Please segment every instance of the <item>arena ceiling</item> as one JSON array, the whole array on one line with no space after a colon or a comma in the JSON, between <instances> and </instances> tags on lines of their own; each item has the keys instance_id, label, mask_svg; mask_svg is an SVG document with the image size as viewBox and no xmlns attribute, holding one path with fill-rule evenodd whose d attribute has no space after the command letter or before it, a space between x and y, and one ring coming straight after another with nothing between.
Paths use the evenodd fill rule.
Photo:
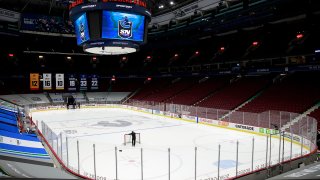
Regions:
<instances>
[{"instance_id":1,"label":"arena ceiling","mask_svg":"<svg viewBox=\"0 0 320 180\"><path fill-rule=\"evenodd\" d=\"M0 7L3 8L16 11L19 12L23 12L38 13L47 15L51 15L67 17L68 13L68 4L75 0L0 0ZM146 0L149 8L153 15L157 15L178 9L178 8L195 1L197 0Z\"/></svg>"}]
</instances>

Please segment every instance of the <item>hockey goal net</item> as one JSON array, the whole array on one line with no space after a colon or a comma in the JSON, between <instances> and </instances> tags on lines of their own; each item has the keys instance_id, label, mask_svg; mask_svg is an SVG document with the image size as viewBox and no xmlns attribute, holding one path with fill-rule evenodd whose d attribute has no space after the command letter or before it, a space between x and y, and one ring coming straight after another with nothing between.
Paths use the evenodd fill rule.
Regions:
<instances>
[{"instance_id":1,"label":"hockey goal net","mask_svg":"<svg viewBox=\"0 0 320 180\"><path fill-rule=\"evenodd\" d=\"M130 134L125 134L124 137L124 145L129 144L133 143L132 142L132 138ZM136 133L136 143L142 144L141 143L140 133Z\"/></svg>"}]
</instances>

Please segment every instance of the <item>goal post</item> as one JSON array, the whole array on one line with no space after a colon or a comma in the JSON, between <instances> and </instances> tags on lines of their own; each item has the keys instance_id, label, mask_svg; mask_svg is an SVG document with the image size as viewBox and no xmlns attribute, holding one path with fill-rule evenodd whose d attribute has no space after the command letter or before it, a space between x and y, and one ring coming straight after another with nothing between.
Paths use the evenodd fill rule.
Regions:
<instances>
[{"instance_id":1,"label":"goal post","mask_svg":"<svg viewBox=\"0 0 320 180\"><path fill-rule=\"evenodd\" d=\"M133 143L132 142L132 138L130 134L124 134L124 145L129 144ZM141 140L140 133L136 133L136 143L137 143L141 144Z\"/></svg>"}]
</instances>

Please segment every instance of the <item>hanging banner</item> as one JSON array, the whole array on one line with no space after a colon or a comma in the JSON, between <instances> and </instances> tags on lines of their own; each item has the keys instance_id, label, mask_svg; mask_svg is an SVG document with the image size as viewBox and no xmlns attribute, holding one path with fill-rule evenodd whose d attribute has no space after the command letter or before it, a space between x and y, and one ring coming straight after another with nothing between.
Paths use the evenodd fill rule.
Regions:
<instances>
[{"instance_id":1,"label":"hanging banner","mask_svg":"<svg viewBox=\"0 0 320 180\"><path fill-rule=\"evenodd\" d=\"M97 75L91 75L91 84L90 89L93 90L99 90L99 79Z\"/></svg>"},{"instance_id":2,"label":"hanging banner","mask_svg":"<svg viewBox=\"0 0 320 180\"><path fill-rule=\"evenodd\" d=\"M51 73L43 73L43 90L51 90L52 88L52 77Z\"/></svg>"},{"instance_id":3,"label":"hanging banner","mask_svg":"<svg viewBox=\"0 0 320 180\"><path fill-rule=\"evenodd\" d=\"M82 74L81 76L80 74L80 91L87 91L88 88L86 87L88 86L87 83L88 85L87 80L87 75Z\"/></svg>"},{"instance_id":4,"label":"hanging banner","mask_svg":"<svg viewBox=\"0 0 320 180\"><path fill-rule=\"evenodd\" d=\"M56 74L56 90L64 90L64 74Z\"/></svg>"},{"instance_id":5,"label":"hanging banner","mask_svg":"<svg viewBox=\"0 0 320 180\"><path fill-rule=\"evenodd\" d=\"M39 90L39 73L30 73L30 90Z\"/></svg>"},{"instance_id":6,"label":"hanging banner","mask_svg":"<svg viewBox=\"0 0 320 180\"><path fill-rule=\"evenodd\" d=\"M76 85L77 79L75 75L73 74L69 74L68 79L68 83L69 81L68 86L68 91L76 91L77 90Z\"/></svg>"}]
</instances>

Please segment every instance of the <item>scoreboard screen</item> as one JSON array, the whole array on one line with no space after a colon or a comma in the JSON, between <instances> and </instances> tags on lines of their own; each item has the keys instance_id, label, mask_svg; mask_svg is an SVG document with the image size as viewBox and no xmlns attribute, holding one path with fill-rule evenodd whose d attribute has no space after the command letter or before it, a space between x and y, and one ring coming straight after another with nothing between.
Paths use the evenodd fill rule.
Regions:
<instances>
[{"instance_id":1,"label":"scoreboard screen","mask_svg":"<svg viewBox=\"0 0 320 180\"><path fill-rule=\"evenodd\" d=\"M69 16L72 22L74 22L77 40L77 44L82 47L85 52L104 55L116 55L133 53L139 51L140 45L147 43L147 38L148 24L151 20L151 14L147 8L144 0L97 0L93 1L85 0L78 0L70 6Z\"/></svg>"},{"instance_id":2,"label":"scoreboard screen","mask_svg":"<svg viewBox=\"0 0 320 180\"><path fill-rule=\"evenodd\" d=\"M143 42L144 41L145 25L145 17L141 15L132 14L128 13L120 12L107 11L103 11L102 26L102 38L110 39L127 40Z\"/></svg>"},{"instance_id":3,"label":"scoreboard screen","mask_svg":"<svg viewBox=\"0 0 320 180\"><path fill-rule=\"evenodd\" d=\"M82 15L78 17L74 24L75 28L75 31L77 39L77 44L79 45L89 40L90 40L89 30L88 25L86 13L83 13Z\"/></svg>"}]
</instances>

